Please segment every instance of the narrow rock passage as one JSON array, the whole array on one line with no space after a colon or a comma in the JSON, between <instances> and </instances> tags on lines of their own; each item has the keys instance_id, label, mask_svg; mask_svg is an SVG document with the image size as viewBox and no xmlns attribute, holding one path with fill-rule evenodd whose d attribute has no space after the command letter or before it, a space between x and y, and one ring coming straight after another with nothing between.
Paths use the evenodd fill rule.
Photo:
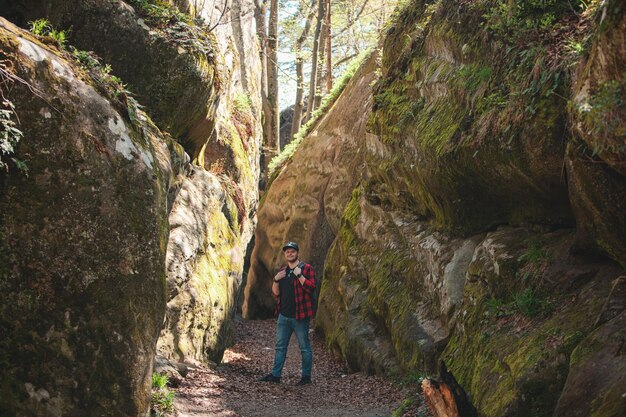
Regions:
<instances>
[{"instance_id":1,"label":"narrow rock passage","mask_svg":"<svg viewBox=\"0 0 626 417\"><path fill-rule=\"evenodd\" d=\"M385 378L358 373L348 374L340 362L330 355L321 337L311 332L314 356L313 385L295 386L300 376L300 355L295 337L291 341L281 384L257 382L257 378L268 373L272 366L275 320L251 321L239 319L237 323L237 337L235 345L226 351L222 364L212 369L205 368L192 370L183 383L175 392L176 398L175 402L179 417L204 416L229 417L234 416L272 416L320 417L361 416L389 416L408 398L413 398L413 404L405 409L403 416L428 416L422 398L417 398L417 386L401 389Z\"/></svg>"}]
</instances>

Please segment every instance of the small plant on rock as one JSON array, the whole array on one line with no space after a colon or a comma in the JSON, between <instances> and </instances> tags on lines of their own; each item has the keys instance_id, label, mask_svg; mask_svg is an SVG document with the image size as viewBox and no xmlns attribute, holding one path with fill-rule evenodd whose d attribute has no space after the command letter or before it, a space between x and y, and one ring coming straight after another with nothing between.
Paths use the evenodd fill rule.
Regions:
<instances>
[{"instance_id":1,"label":"small plant on rock","mask_svg":"<svg viewBox=\"0 0 626 417\"><path fill-rule=\"evenodd\" d=\"M391 417L399 417L403 416L406 411L413 406L414 402L414 399L410 398L406 398L408 399L403 400L402 404L396 409L392 412Z\"/></svg>"},{"instance_id":2,"label":"small plant on rock","mask_svg":"<svg viewBox=\"0 0 626 417\"><path fill-rule=\"evenodd\" d=\"M15 112L13 103L3 98L0 104L0 170L8 170L8 166L2 159L14 152L14 148L23 136L22 132L17 127Z\"/></svg>"},{"instance_id":3,"label":"small plant on rock","mask_svg":"<svg viewBox=\"0 0 626 417\"><path fill-rule=\"evenodd\" d=\"M241 92L235 96L234 101L234 105L236 109L242 112L249 112L251 109L252 105L250 97L248 94Z\"/></svg>"},{"instance_id":4,"label":"small plant on rock","mask_svg":"<svg viewBox=\"0 0 626 417\"><path fill-rule=\"evenodd\" d=\"M536 263L548 260L549 259L549 255L546 250L542 247L542 243L538 240L531 240L528 247L527 251L518 258L518 262Z\"/></svg>"},{"instance_id":5,"label":"small plant on rock","mask_svg":"<svg viewBox=\"0 0 626 417\"><path fill-rule=\"evenodd\" d=\"M493 317L498 318L510 315L513 313L510 304L504 303L501 299L495 298L489 298L485 303L486 308L486 312L489 316Z\"/></svg>"},{"instance_id":6,"label":"small plant on rock","mask_svg":"<svg viewBox=\"0 0 626 417\"><path fill-rule=\"evenodd\" d=\"M70 30L58 30L52 26L47 19L39 19L34 21L30 22L30 31L35 35L41 37L51 37L57 41L58 45L62 52L69 53L78 63L91 77L96 83L99 88L108 96L112 98L117 98L121 95L130 95L126 89L120 78L111 74L112 66L103 64L94 52L79 50L72 46L66 45Z\"/></svg>"},{"instance_id":7,"label":"small plant on rock","mask_svg":"<svg viewBox=\"0 0 626 417\"><path fill-rule=\"evenodd\" d=\"M65 48L71 29L63 30L58 30L54 28L50 22L46 19L37 19L37 20L29 22L30 30L35 36L49 37L55 40L61 48Z\"/></svg>"},{"instance_id":8,"label":"small plant on rock","mask_svg":"<svg viewBox=\"0 0 626 417\"><path fill-rule=\"evenodd\" d=\"M564 2L557 0L512 0L507 2L499 1L490 1L486 2L488 6L483 18L484 18L483 24L488 31L513 39L520 39L527 35L533 31L550 29L555 25L557 20L556 16L565 13L577 14L575 10L579 6L582 10L584 2L575 0Z\"/></svg>"},{"instance_id":9,"label":"small plant on rock","mask_svg":"<svg viewBox=\"0 0 626 417\"><path fill-rule=\"evenodd\" d=\"M37 36L43 36L47 35L50 29L50 24L48 20L46 19L37 19L37 20L29 22L30 29L30 32Z\"/></svg>"},{"instance_id":10,"label":"small plant on rock","mask_svg":"<svg viewBox=\"0 0 626 417\"><path fill-rule=\"evenodd\" d=\"M152 378L152 390L151 413L151 417L165 417L172 414L174 411L174 405L173 401L174 397L174 393L168 390L167 386L168 382L168 378L166 374L153 373Z\"/></svg>"},{"instance_id":11,"label":"small plant on rock","mask_svg":"<svg viewBox=\"0 0 626 417\"><path fill-rule=\"evenodd\" d=\"M516 259L522 264L521 268L517 271L517 276L521 281L527 285L532 285L532 283L538 283L546 270L551 257L550 253L544 248L544 243L537 239L531 239L525 252Z\"/></svg>"},{"instance_id":12,"label":"small plant on rock","mask_svg":"<svg viewBox=\"0 0 626 417\"><path fill-rule=\"evenodd\" d=\"M528 288L523 291L515 295L513 303L521 314L531 318L536 316L543 312L548 312L552 310L552 305L547 301L537 297L532 289Z\"/></svg>"},{"instance_id":13,"label":"small plant on rock","mask_svg":"<svg viewBox=\"0 0 626 417\"><path fill-rule=\"evenodd\" d=\"M411 386L416 385L420 386L423 380L429 377L428 376L428 375L420 371L415 371L408 374L401 380L400 385L403 386Z\"/></svg>"},{"instance_id":14,"label":"small plant on rock","mask_svg":"<svg viewBox=\"0 0 626 417\"><path fill-rule=\"evenodd\" d=\"M130 94L127 90L121 79L115 75L111 74L112 68L110 65L101 63L99 57L93 52L79 50L70 46L68 50L84 70L88 72L91 77L106 95L112 98L117 98L122 95L125 96L129 96Z\"/></svg>"},{"instance_id":15,"label":"small plant on rock","mask_svg":"<svg viewBox=\"0 0 626 417\"><path fill-rule=\"evenodd\" d=\"M22 131L18 128L19 120L17 116L13 102L5 98L4 94L13 82L15 77L13 62L8 59L2 59L4 55L0 53L0 171L8 171L7 156L14 163L17 168L27 174L27 167L25 163L11 156L14 152L16 146L23 136Z\"/></svg>"},{"instance_id":16,"label":"small plant on rock","mask_svg":"<svg viewBox=\"0 0 626 417\"><path fill-rule=\"evenodd\" d=\"M498 319L505 317L511 316L518 313L526 317L531 318L535 317L543 313L547 314L551 312L553 307L551 303L545 299L540 299L530 287L514 295L512 301L506 303L500 299L494 297L484 302L486 309L485 313L487 317L492 317Z\"/></svg>"},{"instance_id":17,"label":"small plant on rock","mask_svg":"<svg viewBox=\"0 0 626 417\"><path fill-rule=\"evenodd\" d=\"M129 3L135 7L142 14L154 24L163 25L169 25L179 22L190 23L191 18L187 15L179 10L178 7L172 5L165 1L157 0L129 0Z\"/></svg>"}]
</instances>

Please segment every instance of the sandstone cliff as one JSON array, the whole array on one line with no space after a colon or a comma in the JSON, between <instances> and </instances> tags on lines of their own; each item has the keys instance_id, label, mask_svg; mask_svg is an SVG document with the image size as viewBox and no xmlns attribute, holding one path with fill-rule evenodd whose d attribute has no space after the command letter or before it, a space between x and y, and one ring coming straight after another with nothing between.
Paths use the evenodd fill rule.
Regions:
<instances>
[{"instance_id":1,"label":"sandstone cliff","mask_svg":"<svg viewBox=\"0 0 626 417\"><path fill-rule=\"evenodd\" d=\"M481 416L623 415L626 403L621 394L624 383L623 327L624 223L624 112L618 107L624 97L624 6L618 1L596 2L583 14L574 13L565 2L468 2L412 0L397 16L384 38L380 76L369 100L352 101L352 106L362 103L353 122L342 116L338 102L325 117L357 128L343 131L342 140L352 142L362 169L351 169L346 185L354 184L353 193L325 194L322 202L344 207L339 228L333 228L334 243L316 248L307 242L317 238L309 219L322 217L318 196L305 205L294 199L279 179L293 177L291 189L307 183L309 171L342 157L341 152L328 155L313 151L317 138L332 134L321 124L272 184L261 206L256 238L264 244L253 253L247 301L250 316L269 312L269 280L279 260L281 239L286 238L305 241L304 258L325 260L317 323L331 348L353 368L375 372L432 375L441 360L462 386ZM354 79L341 98L353 94L360 81ZM370 113L366 132L360 128L361 118ZM574 48L577 41L586 42L584 51Z\"/></svg>"},{"instance_id":2,"label":"sandstone cliff","mask_svg":"<svg viewBox=\"0 0 626 417\"><path fill-rule=\"evenodd\" d=\"M272 277L284 262L280 249L287 240L297 240L301 249L301 257L313 265L320 281L327 251L339 231L343 209L351 194L358 177L354 174L360 172L363 166L366 137L365 129L371 103L371 84L375 77L377 55L373 54L363 65L334 104L331 112L322 118L304 143L299 147L291 163L285 166L273 182L263 199L264 203L258 214L258 224L255 234L255 241L245 293L244 316L249 317L272 316L276 303L271 293L271 281L267 279Z\"/></svg>"},{"instance_id":3,"label":"sandstone cliff","mask_svg":"<svg viewBox=\"0 0 626 417\"><path fill-rule=\"evenodd\" d=\"M113 118L112 132L130 138L117 147L127 158L144 160L165 173L144 179L139 169L125 174L114 166L108 167L107 132L93 131L105 119L103 110L81 110L80 116L60 117L51 109L50 128L26 129L14 156L26 161L31 173L27 179L11 175L2 178L3 227L10 231L19 226L15 214L39 216L46 225L50 218L25 208L18 190L29 188L11 185L13 181L37 182L69 163L63 155L71 145L63 145L52 159L30 151L41 143L62 143L59 131L82 138L80 153L92 141L102 154L101 169L75 172L67 187L92 186L94 195L111 188L84 208L95 215L115 209L107 226L110 232L87 233L80 216L71 215L40 239L41 271L55 258L50 245L68 232L69 248L94 248L76 250L76 258L90 257L75 269L88 271L88 261L98 265L98 271L86 274L84 286L57 299L48 326L11 322L21 307L16 306L3 317L7 326L17 326L27 333L37 328L40 336L31 342L33 351L52 349L44 342L54 334L77 363L70 368L57 367L59 386L44 372L39 379L19 372L3 389L3 398L10 398L9 410L38 415L79 414L106 406L105 397L119 405L101 413L109 415L144 415L147 409L151 362L159 333L157 349L167 357L193 362L219 361L232 336L232 324L243 279L244 257L253 232L258 194L260 130L259 66L252 0L231 2L220 26L207 20L199 25L189 16L160 5L157 13L144 2L96 0L80 1L23 1L1 4L1 13L24 26L31 20L46 18L58 29L72 28L70 42L80 50L95 52L132 93L136 101L120 85L112 102L121 108L123 122ZM23 78L47 93L44 102L52 106L58 100L68 100L75 85L64 86L42 72ZM7 272L7 285L22 285L6 296L32 298L27 292L55 271L22 275ZM123 124L135 121L137 106L143 106L147 127L133 127L158 154L141 153ZM2 259L30 262L28 252L18 256L13 241L30 241L34 236L2 235ZM11 95L23 124L36 124L21 116L26 102L38 96L23 85ZM80 340L70 332L70 315L95 317ZM37 193L38 205L54 207L70 204L60 188L55 194ZM109 354L117 356L95 384L79 375L74 380L71 369L93 374L97 366L110 359ZM109 269L121 268L119 274L142 274L146 277L119 284L104 273ZM44 67L59 67L50 56L39 54L35 59ZM18 338L2 350L9 362L20 360L12 357ZM113 286L101 294L91 282L112 282ZM59 283L49 284L46 291L62 291L63 274L59 273ZM153 196L144 205L135 194ZM30 397L33 404L23 405L18 397ZM50 52L56 57L64 54L58 47ZM97 252L111 246L111 256ZM72 353L76 349L87 349L85 355ZM89 348L103 357L94 360ZM77 98L76 110L86 106ZM129 232L128 243L118 243ZM125 110L127 96L133 108ZM124 253L124 262L113 255ZM71 390L94 392L88 395ZM81 123L89 127L81 133ZM33 368L41 361L32 360Z\"/></svg>"},{"instance_id":4,"label":"sandstone cliff","mask_svg":"<svg viewBox=\"0 0 626 417\"><path fill-rule=\"evenodd\" d=\"M27 33L0 19L0 38L3 58L11 61L23 82L16 82L7 99L14 101L24 134L15 156L27 162L28 172L13 170L1 176L0 221L0 326L3 337L0 348L3 370L0 410L3 415L33 416L90 415L145 415L148 410L152 360L165 309L165 250L168 236L167 215L167 190L182 164L171 160L167 140L144 113L138 110L135 118L128 118L128 108L112 97L104 97L92 79L55 48L46 46Z\"/></svg>"},{"instance_id":5,"label":"sandstone cliff","mask_svg":"<svg viewBox=\"0 0 626 417\"><path fill-rule=\"evenodd\" d=\"M223 4L218 2L194 12L214 28L216 53L219 57L220 88L217 107L199 124L191 129L185 138L185 143L198 144L188 151L194 156L194 161L200 168L183 180L170 217L171 230L167 263L169 296L165 327L159 342L159 349L168 356L180 360L205 362L209 360L219 362L226 347L232 341L233 333L232 320L241 302L244 260L256 223L256 211L258 199L259 159L261 138L260 65L254 17L254 1L244 0Z\"/></svg>"}]
</instances>

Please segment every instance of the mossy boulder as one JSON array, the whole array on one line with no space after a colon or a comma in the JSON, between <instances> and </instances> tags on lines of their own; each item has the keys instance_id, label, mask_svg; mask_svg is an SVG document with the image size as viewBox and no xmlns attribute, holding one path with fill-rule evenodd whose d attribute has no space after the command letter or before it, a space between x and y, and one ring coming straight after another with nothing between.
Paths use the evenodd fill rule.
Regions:
<instances>
[{"instance_id":1,"label":"mossy boulder","mask_svg":"<svg viewBox=\"0 0 626 417\"><path fill-rule=\"evenodd\" d=\"M583 339L595 328L597 319L610 292L612 279L620 272L620 268L605 262L582 262L570 258L569 249L573 241L573 232L546 233L521 233L518 229L488 234L469 267L464 301L458 312L464 316L457 323L452 336L441 357L461 385L467 390L481 416L552 416L565 384L570 365L570 355ZM593 399L579 400L579 404L589 404Z\"/></svg>"},{"instance_id":2,"label":"mossy boulder","mask_svg":"<svg viewBox=\"0 0 626 417\"><path fill-rule=\"evenodd\" d=\"M219 56L219 103L203 122L191 131L186 145L192 156L193 164L186 174L177 178L176 196L169 219L171 228L167 259L168 301L165 325L158 343L158 349L166 356L180 361L199 362L220 362L224 351L232 341L235 315L240 307L245 280L244 263L254 231L258 199L259 161L261 136L260 93L260 77L261 69L253 15L248 12L251 2L244 0L232 2L220 25L216 26L213 33L219 41L213 45ZM199 144L193 149L189 149L188 143ZM216 23L205 19L211 27Z\"/></svg>"},{"instance_id":3,"label":"mossy boulder","mask_svg":"<svg viewBox=\"0 0 626 417\"><path fill-rule=\"evenodd\" d=\"M22 0L5 7L2 12L10 14L15 22L24 26L31 20L46 18L58 29L71 29L71 44L82 50L93 51L113 68L113 73L125 82L161 130L166 130L176 138L194 141L187 146L191 155L207 140L209 132L201 126L207 123L206 117L215 111L218 99L216 89L219 84L216 63L218 54L210 41L210 35L199 31L188 32L185 26L167 25L162 27L148 26L144 18L127 2L102 0L48 0L44 1ZM200 130L208 135L201 138ZM182 43L181 39L187 39L186 44Z\"/></svg>"},{"instance_id":4,"label":"mossy boulder","mask_svg":"<svg viewBox=\"0 0 626 417\"><path fill-rule=\"evenodd\" d=\"M231 338L232 320L236 312L243 275L243 259L254 229L258 190L260 137L260 62L254 26L241 26L254 21L254 16L242 8L246 1L238 1L230 7L221 24L209 31L211 24L199 25L192 17L162 2L109 1L105 0L39 2L24 0L7 6L13 17L22 23L45 16L58 29L72 28L69 43L82 50L94 51L108 64L160 127L167 131L183 145L190 159L178 148L173 150L178 159L185 162L185 169L174 179L175 185L169 198L171 235L167 247L167 275L168 291L165 324L158 347L163 354L171 358L196 362L219 361Z\"/></svg>"},{"instance_id":5,"label":"mossy boulder","mask_svg":"<svg viewBox=\"0 0 626 417\"><path fill-rule=\"evenodd\" d=\"M249 207L256 205L260 132L260 78L261 68L253 16L244 9L247 4L245 0L236 1L224 16L225 20L211 30L211 24L197 24L193 17L164 2L160 3L98 0L46 1L21 0L0 6L0 12L11 16L13 20L24 26L30 21L46 17L57 28L70 30L69 43L82 50L95 52L126 85L160 128L168 132L183 145L195 163L208 170L223 171L238 183Z\"/></svg>"},{"instance_id":6,"label":"mossy boulder","mask_svg":"<svg viewBox=\"0 0 626 417\"><path fill-rule=\"evenodd\" d=\"M215 175L193 166L190 175L183 177L169 217L170 231L166 260L168 289L166 321L158 343L158 350L167 357L183 362L193 363L220 362L226 347L232 342L233 330L233 320L237 310L239 289L242 283L242 274L246 243L241 232L240 215L232 193Z\"/></svg>"},{"instance_id":7,"label":"mossy boulder","mask_svg":"<svg viewBox=\"0 0 626 417\"><path fill-rule=\"evenodd\" d=\"M566 127L567 112L561 97L564 89L562 69L546 64L548 58L544 47L530 40L520 46L502 39L494 40L484 29L486 16L496 8L495 2L459 2L443 1L412 1L399 13L384 39L381 81L376 85L371 124L372 132L378 135L392 158L374 158L369 164L372 168L369 187L382 201L398 207L409 207L418 215L427 216L435 227L463 235L480 232L500 224L534 223L564 225L573 223L568 201L567 184L562 174L562 162L568 135Z\"/></svg>"},{"instance_id":8,"label":"mossy boulder","mask_svg":"<svg viewBox=\"0 0 626 417\"><path fill-rule=\"evenodd\" d=\"M376 373L434 371L437 358L449 338L456 308L462 301L467 269L481 236L476 236L465 241L434 231L410 213L391 211L368 200L368 196L361 193L359 185L346 207L342 227L328 255L324 271L325 283L321 290L317 325L334 351L345 357L352 369L365 369Z\"/></svg>"},{"instance_id":9,"label":"mossy boulder","mask_svg":"<svg viewBox=\"0 0 626 417\"><path fill-rule=\"evenodd\" d=\"M377 55L373 54L354 75L327 114L323 116L311 133L303 141L293 156L296 160L286 164L265 194L257 216L258 220L255 235L255 246L252 253L243 309L244 316L252 318L271 316L275 309L275 300L271 293L271 279L285 261L281 249L285 241L297 241L301 249L301 258L312 264L320 284L326 255L331 244L339 230L343 208L349 199L357 179L354 174L362 169L364 151L370 141L365 132L366 125L371 105L371 83L376 79Z\"/></svg>"},{"instance_id":10,"label":"mossy boulder","mask_svg":"<svg viewBox=\"0 0 626 417\"><path fill-rule=\"evenodd\" d=\"M327 257L317 323L332 350L345 359L351 368L379 373L412 375L433 373L439 360L444 360L450 371L469 395L480 416L551 416L569 384L570 357L583 339L597 328L599 316L611 319L623 309L623 299L611 295L611 281L623 271L618 265L606 261L571 257L569 250L575 240L573 230L549 231L507 227L468 239L461 239L436 231L412 215L379 207L376 200L357 188L346 208L341 229ZM607 376L607 382L602 382L600 372L593 382L585 386L592 392L608 392L600 399L577 396L579 406L597 409L621 409L614 378ZM619 367L621 358L604 355L607 362ZM571 382L575 391L582 382L578 378ZM613 307L610 314L603 314L609 304ZM584 366L594 366L591 358Z\"/></svg>"},{"instance_id":11,"label":"mossy boulder","mask_svg":"<svg viewBox=\"0 0 626 417\"><path fill-rule=\"evenodd\" d=\"M13 156L26 163L27 172L14 167L0 174L0 330L0 363L4 372L0 386L0 414L22 416L96 415L145 415L149 412L152 361L165 310L165 252L168 238L167 199L169 184L174 174L166 139L141 110L131 121L127 109L101 95L90 78L58 50L43 45L29 34L0 18L0 41L3 59L9 59L22 82L15 82L4 97L14 103L24 135Z\"/></svg>"}]
</instances>

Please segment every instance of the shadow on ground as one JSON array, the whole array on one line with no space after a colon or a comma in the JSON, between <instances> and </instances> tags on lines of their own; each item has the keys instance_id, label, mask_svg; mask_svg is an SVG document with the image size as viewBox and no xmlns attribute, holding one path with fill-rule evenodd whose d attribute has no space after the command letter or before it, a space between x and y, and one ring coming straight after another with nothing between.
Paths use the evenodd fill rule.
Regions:
<instances>
[{"instance_id":1,"label":"shadow on ground","mask_svg":"<svg viewBox=\"0 0 626 417\"><path fill-rule=\"evenodd\" d=\"M305 386L294 385L300 378L300 354L295 336L291 341L281 383L277 384L258 382L258 378L269 373L273 361L275 320L239 320L237 326L237 339L235 345L225 352L223 363L213 369L205 368L192 370L185 381L176 391L176 406L179 417L234 417L273 417L277 416L312 417L390 416L407 398L413 398L413 405L407 408L402 416L427 416L416 386L401 389L386 378L358 373L348 373L340 362L331 356L320 337L311 331L314 360L312 380L313 384Z\"/></svg>"}]
</instances>

